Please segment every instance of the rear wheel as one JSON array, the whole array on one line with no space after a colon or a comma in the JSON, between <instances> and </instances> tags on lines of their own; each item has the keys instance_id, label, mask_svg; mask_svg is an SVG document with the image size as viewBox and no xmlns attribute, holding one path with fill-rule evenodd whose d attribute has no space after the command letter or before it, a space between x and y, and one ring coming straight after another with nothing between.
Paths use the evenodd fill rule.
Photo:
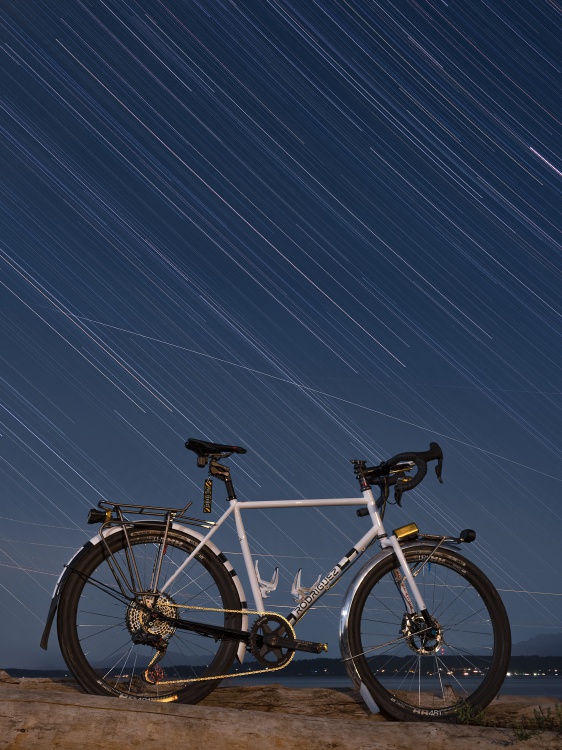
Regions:
<instances>
[{"instance_id":1,"label":"rear wheel","mask_svg":"<svg viewBox=\"0 0 562 750\"><path fill-rule=\"evenodd\" d=\"M218 640L176 628L167 618L181 618L240 630L242 625L241 602L231 574L220 559L209 549L203 548L176 579L168 590L151 593L159 554L163 553L159 581L160 586L174 573L198 543L198 539L174 530L169 532L164 550L162 528L154 526L128 528L132 555L122 531L109 535L106 539L111 555L103 542L96 544L77 560L63 589L58 611L58 638L65 661L78 682L87 692L145 700L196 703L212 691L220 682L209 678L229 673L239 643L232 640ZM205 681L188 683L184 680L205 676ZM128 589L125 580L135 590L135 595ZM214 610L237 610L237 612L209 611Z\"/></svg>"},{"instance_id":2,"label":"rear wheel","mask_svg":"<svg viewBox=\"0 0 562 750\"><path fill-rule=\"evenodd\" d=\"M351 602L348 623L349 651L361 679L384 714L399 720L455 721L463 705L480 711L495 698L506 675L510 655L511 639L508 618L502 601L488 578L468 560L453 551L441 549L431 555L428 547L421 546L404 550L406 560L419 588L432 621L430 627L421 616L408 614L402 573L396 555L389 556L368 573Z\"/></svg>"}]
</instances>

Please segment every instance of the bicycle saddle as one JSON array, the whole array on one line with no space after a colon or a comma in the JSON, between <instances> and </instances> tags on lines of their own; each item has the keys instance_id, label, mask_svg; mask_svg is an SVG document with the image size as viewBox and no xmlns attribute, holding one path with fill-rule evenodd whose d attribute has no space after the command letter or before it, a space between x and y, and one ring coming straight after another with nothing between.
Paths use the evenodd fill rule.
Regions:
<instances>
[{"instance_id":1,"label":"bicycle saddle","mask_svg":"<svg viewBox=\"0 0 562 750\"><path fill-rule=\"evenodd\" d=\"M199 456L209 456L222 453L231 453L244 454L248 451L245 448L237 446L227 445L209 442L191 438L186 441L185 446L188 449L194 452Z\"/></svg>"}]
</instances>

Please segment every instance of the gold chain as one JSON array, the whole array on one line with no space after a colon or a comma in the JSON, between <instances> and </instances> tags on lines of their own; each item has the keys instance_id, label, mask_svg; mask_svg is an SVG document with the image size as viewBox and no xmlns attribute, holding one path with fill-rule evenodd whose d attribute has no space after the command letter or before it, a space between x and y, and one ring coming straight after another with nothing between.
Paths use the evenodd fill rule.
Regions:
<instances>
[{"instance_id":1,"label":"gold chain","mask_svg":"<svg viewBox=\"0 0 562 750\"><path fill-rule=\"evenodd\" d=\"M267 673L280 670L284 668L291 662L295 655L294 650L286 663L280 666L272 667L260 670L255 670L231 674L210 676L205 677L187 678L179 680L163 680L156 683L160 685L186 684L201 681L221 680L227 678L240 677ZM269 615L273 615L282 619L288 628L290 636L295 640L295 632L292 626L286 618L276 612L230 609L224 609L175 604L174 606L178 608L206 611L242 614ZM156 656L149 664L145 672L146 673L155 662Z\"/></svg>"}]
</instances>

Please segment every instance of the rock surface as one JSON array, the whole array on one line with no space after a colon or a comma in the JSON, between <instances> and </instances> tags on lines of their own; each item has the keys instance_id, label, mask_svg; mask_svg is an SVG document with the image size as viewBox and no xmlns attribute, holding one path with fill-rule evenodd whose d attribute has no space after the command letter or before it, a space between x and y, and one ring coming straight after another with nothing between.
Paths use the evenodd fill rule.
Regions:
<instances>
[{"instance_id":1,"label":"rock surface","mask_svg":"<svg viewBox=\"0 0 562 750\"><path fill-rule=\"evenodd\" d=\"M0 749L5 750L125 750L175 750L179 748L211 748L215 750L262 750L267 747L277 750L437 750L489 750L509 747L515 750L562 750L562 737L549 731L524 741L518 741L512 729L426 723L396 723L384 721L379 715L371 716L354 692L328 689L288 689L275 684L262 687L221 687L199 705L153 704L87 695L78 690L71 681L54 681L42 679L17 679L0 672ZM526 715L533 717L533 709L539 705L546 707L556 704L553 699L502 699L494 703L486 712L487 721L496 724L517 722Z\"/></svg>"}]
</instances>

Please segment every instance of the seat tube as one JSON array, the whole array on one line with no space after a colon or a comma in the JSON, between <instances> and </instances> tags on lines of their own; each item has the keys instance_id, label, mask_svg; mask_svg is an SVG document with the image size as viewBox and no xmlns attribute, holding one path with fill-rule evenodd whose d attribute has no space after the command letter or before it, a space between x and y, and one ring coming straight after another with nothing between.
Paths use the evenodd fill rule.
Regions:
<instances>
[{"instance_id":1,"label":"seat tube","mask_svg":"<svg viewBox=\"0 0 562 750\"><path fill-rule=\"evenodd\" d=\"M238 538L242 552L245 565L251 588L254 601L257 611L264 611L264 607L260 587L254 569L251 553L247 539L242 519L241 511L238 502L233 500L235 521Z\"/></svg>"}]
</instances>

